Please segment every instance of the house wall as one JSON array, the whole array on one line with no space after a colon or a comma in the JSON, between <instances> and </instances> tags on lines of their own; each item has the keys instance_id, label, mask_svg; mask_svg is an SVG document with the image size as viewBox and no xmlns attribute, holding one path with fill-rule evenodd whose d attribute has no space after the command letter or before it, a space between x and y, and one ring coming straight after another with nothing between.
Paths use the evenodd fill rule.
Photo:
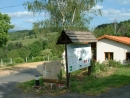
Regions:
<instances>
[{"instance_id":1,"label":"house wall","mask_svg":"<svg viewBox=\"0 0 130 98\"><path fill-rule=\"evenodd\" d=\"M104 52L113 52L113 60L119 61L123 64L126 64L126 52L130 52L130 46L119 42L114 41L107 39L102 39L98 41L97 44L97 61L101 62L100 63L104 61L105 60L105 56Z\"/></svg>"}]
</instances>

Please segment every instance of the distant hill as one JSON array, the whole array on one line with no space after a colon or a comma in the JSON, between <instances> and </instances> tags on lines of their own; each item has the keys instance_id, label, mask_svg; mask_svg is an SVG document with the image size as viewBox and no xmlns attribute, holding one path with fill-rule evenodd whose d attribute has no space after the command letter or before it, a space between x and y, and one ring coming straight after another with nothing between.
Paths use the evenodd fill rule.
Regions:
<instances>
[{"instance_id":1,"label":"distant hill","mask_svg":"<svg viewBox=\"0 0 130 98\"><path fill-rule=\"evenodd\" d=\"M34 32L31 30L12 30L10 31L9 32L9 36L11 41L22 39L31 38L35 37Z\"/></svg>"},{"instance_id":2,"label":"distant hill","mask_svg":"<svg viewBox=\"0 0 130 98\"><path fill-rule=\"evenodd\" d=\"M10 33L15 32L18 30L14 30L10 29L8 32Z\"/></svg>"},{"instance_id":3,"label":"distant hill","mask_svg":"<svg viewBox=\"0 0 130 98\"><path fill-rule=\"evenodd\" d=\"M11 33L14 32L21 32L32 31L30 30L15 30L11 29L7 32Z\"/></svg>"},{"instance_id":4,"label":"distant hill","mask_svg":"<svg viewBox=\"0 0 130 98\"><path fill-rule=\"evenodd\" d=\"M95 29L94 32L93 32L96 37L99 37L106 34L108 35L123 36L130 37L130 20L126 20L128 21L122 21L118 23L117 22L113 23L107 24L98 25Z\"/></svg>"}]
</instances>

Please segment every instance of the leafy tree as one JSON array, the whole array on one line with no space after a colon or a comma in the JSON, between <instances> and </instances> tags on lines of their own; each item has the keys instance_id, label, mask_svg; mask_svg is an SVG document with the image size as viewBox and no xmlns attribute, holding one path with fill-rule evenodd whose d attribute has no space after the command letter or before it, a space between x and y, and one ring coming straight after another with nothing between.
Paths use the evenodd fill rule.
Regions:
<instances>
[{"instance_id":1,"label":"leafy tree","mask_svg":"<svg viewBox=\"0 0 130 98\"><path fill-rule=\"evenodd\" d=\"M15 47L16 47L14 43L10 42L11 43L7 44L7 48L9 51L15 49Z\"/></svg>"},{"instance_id":2,"label":"leafy tree","mask_svg":"<svg viewBox=\"0 0 130 98\"><path fill-rule=\"evenodd\" d=\"M4 14L0 13L0 46L1 48L3 44L4 46L7 42L9 37L8 34L8 30L14 27L14 26L10 24L10 17L6 14Z\"/></svg>"},{"instance_id":3,"label":"leafy tree","mask_svg":"<svg viewBox=\"0 0 130 98\"><path fill-rule=\"evenodd\" d=\"M119 23L116 23L116 29L115 27L115 23L105 24L100 25L95 28L94 32L93 32L96 37L99 37L105 35L105 34L110 35L119 36L123 36L130 37L130 20L126 20L128 21L123 21Z\"/></svg>"},{"instance_id":4,"label":"leafy tree","mask_svg":"<svg viewBox=\"0 0 130 98\"><path fill-rule=\"evenodd\" d=\"M9 51L7 57L10 58L15 58L19 57L19 54L17 49L16 49Z\"/></svg>"},{"instance_id":5,"label":"leafy tree","mask_svg":"<svg viewBox=\"0 0 130 98\"><path fill-rule=\"evenodd\" d=\"M30 51L28 48L24 47L23 47L19 49L18 50L19 56L24 59L27 57L29 57Z\"/></svg>"},{"instance_id":6,"label":"leafy tree","mask_svg":"<svg viewBox=\"0 0 130 98\"><path fill-rule=\"evenodd\" d=\"M62 55L60 54L62 54L64 50L64 46L62 45L56 45L57 40L58 38L58 34L59 36L58 32L54 32L56 33L49 33L48 36L48 43L46 48L49 49L51 49L52 56L54 56L58 58L61 58Z\"/></svg>"},{"instance_id":7,"label":"leafy tree","mask_svg":"<svg viewBox=\"0 0 130 98\"><path fill-rule=\"evenodd\" d=\"M85 28L87 23L89 23L92 18L90 15L90 14L97 15L101 14L101 11L99 10L92 9L98 2L102 2L104 0L33 0L32 2L30 1L25 2L25 6L28 10L33 12L35 13L39 12L38 13L46 12L45 11L49 13L49 21L51 25L51 27L58 29L60 28L64 29L77 28L83 28L83 27Z\"/></svg>"},{"instance_id":8,"label":"leafy tree","mask_svg":"<svg viewBox=\"0 0 130 98\"><path fill-rule=\"evenodd\" d=\"M51 49L45 49L41 51L41 55L44 56L50 56L51 54Z\"/></svg>"},{"instance_id":9,"label":"leafy tree","mask_svg":"<svg viewBox=\"0 0 130 98\"><path fill-rule=\"evenodd\" d=\"M7 57L5 55L5 54L4 50L1 48L0 49L0 59Z\"/></svg>"},{"instance_id":10,"label":"leafy tree","mask_svg":"<svg viewBox=\"0 0 130 98\"><path fill-rule=\"evenodd\" d=\"M37 36L39 32L39 23L38 22L34 22L33 25L33 30L35 34L35 36Z\"/></svg>"},{"instance_id":11,"label":"leafy tree","mask_svg":"<svg viewBox=\"0 0 130 98\"><path fill-rule=\"evenodd\" d=\"M29 47L30 47L30 57L36 57L36 56L40 55L40 54L42 50L42 46L40 42L38 41L33 42Z\"/></svg>"},{"instance_id":12,"label":"leafy tree","mask_svg":"<svg viewBox=\"0 0 130 98\"><path fill-rule=\"evenodd\" d=\"M43 50L46 49L48 42L47 44L47 40L43 40Z\"/></svg>"}]
</instances>

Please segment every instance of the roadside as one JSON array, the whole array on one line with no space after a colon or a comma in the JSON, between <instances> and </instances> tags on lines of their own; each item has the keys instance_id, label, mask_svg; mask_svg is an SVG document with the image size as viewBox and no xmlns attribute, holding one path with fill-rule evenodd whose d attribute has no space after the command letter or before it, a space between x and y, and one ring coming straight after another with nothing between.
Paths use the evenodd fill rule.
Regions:
<instances>
[{"instance_id":1,"label":"roadside","mask_svg":"<svg viewBox=\"0 0 130 98\"><path fill-rule=\"evenodd\" d=\"M36 74L40 74L39 73L36 69L37 65L41 64L44 62L42 61L43 62L39 62L27 63L21 64L11 67L4 67L0 68L0 98L13 98L15 97L12 97L16 95L18 96L16 97L15 98L18 98L19 94L20 95L22 94L22 90L21 92L20 89L17 88L16 85L17 84L21 82L30 81L28 80L34 79Z\"/></svg>"},{"instance_id":2,"label":"roadside","mask_svg":"<svg viewBox=\"0 0 130 98\"><path fill-rule=\"evenodd\" d=\"M34 62L36 63L32 63L20 64L11 68L12 67L7 67L4 69L0 68L0 71L2 75L0 77L0 98L80 98L78 97L83 98L129 98L130 94L130 85L122 86L124 87L114 88L107 92L97 96L93 96L82 94L72 93L68 93L61 95L56 96L46 95L48 96L42 95L37 95L34 93L25 93L16 87L16 83L17 84L21 82L24 82L35 78L35 74L39 74L37 70L36 69L37 65L44 63L42 62ZM7 72L8 70L9 72L9 73ZM2 73L5 72L4 74ZM111 82L113 82L112 80Z\"/></svg>"},{"instance_id":3,"label":"roadside","mask_svg":"<svg viewBox=\"0 0 130 98\"><path fill-rule=\"evenodd\" d=\"M0 77L5 76L12 74L15 74L20 73L18 72L26 69L32 69L37 68L37 65L43 64L43 61L39 62L35 62L27 63L20 64L13 66L6 66L0 67Z\"/></svg>"}]
</instances>

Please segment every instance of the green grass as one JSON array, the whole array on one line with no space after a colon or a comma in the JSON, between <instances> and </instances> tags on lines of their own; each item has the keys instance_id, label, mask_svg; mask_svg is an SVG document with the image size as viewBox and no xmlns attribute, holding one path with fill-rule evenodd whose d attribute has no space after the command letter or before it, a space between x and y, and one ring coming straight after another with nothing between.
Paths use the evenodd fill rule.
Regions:
<instances>
[{"instance_id":1,"label":"green grass","mask_svg":"<svg viewBox=\"0 0 130 98\"><path fill-rule=\"evenodd\" d=\"M76 71L71 73L70 84L70 88L65 89L61 90L54 90L56 91L52 93L55 94L53 93L60 94L61 92L65 92L65 93L69 91L70 92L78 93L82 94L93 95L98 95L104 93L113 88L118 87L119 87L130 84L130 66L121 66L123 67L109 68L108 71L101 71L95 74L97 75L99 76L96 79L94 74L90 76L85 75L87 74L87 69L81 70ZM32 80L30 81L19 84L18 83L18 87L19 87L25 91L26 92L31 92L32 90L33 89L29 89L35 84L35 80ZM42 89L42 94L45 94L44 89ZM48 92L50 92L49 90Z\"/></svg>"},{"instance_id":2,"label":"green grass","mask_svg":"<svg viewBox=\"0 0 130 98\"><path fill-rule=\"evenodd\" d=\"M8 43L12 42L13 43L21 42L23 46L24 45L27 46L28 45L33 43L33 42L38 40L38 38L34 38L30 39L22 39L13 41L9 41Z\"/></svg>"},{"instance_id":3,"label":"green grass","mask_svg":"<svg viewBox=\"0 0 130 98\"><path fill-rule=\"evenodd\" d=\"M33 90L34 85L35 87L35 79L21 83L17 84L17 87L23 90L23 91L29 93L27 92L32 92ZM39 79L40 86L44 86L44 83L42 82L42 78Z\"/></svg>"},{"instance_id":4,"label":"green grass","mask_svg":"<svg viewBox=\"0 0 130 98\"><path fill-rule=\"evenodd\" d=\"M71 80L71 84L70 91L73 92L79 93L83 93L91 95L96 95L106 92L110 89L116 87L120 87L124 85L130 84L130 67L127 66L127 67L116 68L116 71L112 74L108 76L106 76L95 78L94 75L88 76L89 77L85 76L83 77L85 78L81 79L76 77L72 77ZM111 70L110 68L109 71Z\"/></svg>"}]
</instances>

